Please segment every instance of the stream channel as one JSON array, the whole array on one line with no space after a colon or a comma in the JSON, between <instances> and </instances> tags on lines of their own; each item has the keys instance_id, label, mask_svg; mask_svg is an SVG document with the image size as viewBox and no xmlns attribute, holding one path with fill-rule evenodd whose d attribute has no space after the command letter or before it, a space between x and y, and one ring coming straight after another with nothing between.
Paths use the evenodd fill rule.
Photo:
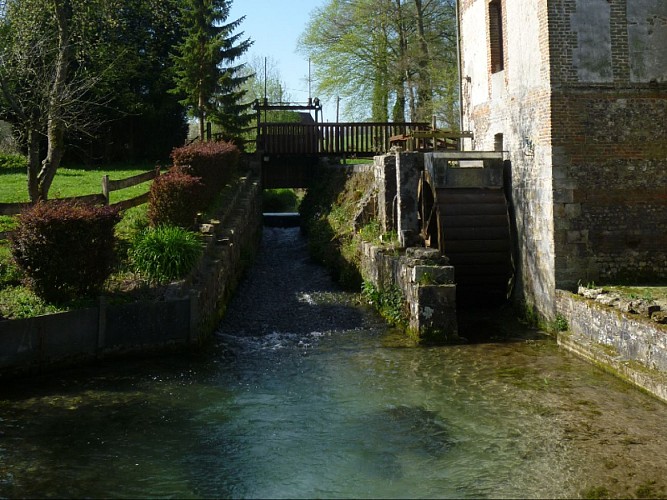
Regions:
<instances>
[{"instance_id":1,"label":"stream channel","mask_svg":"<svg viewBox=\"0 0 667 500\"><path fill-rule=\"evenodd\" d=\"M261 251L233 299L211 345L194 353L98 362L94 365L12 382L0 388L0 497L175 498L510 498L635 497L667 495L667 406L558 348L552 338L513 322L495 322L493 310L461 317L461 325L506 340L440 347L413 347L400 332L388 328L355 294L341 292L323 269L312 263L298 229L265 228Z\"/></svg>"}]
</instances>

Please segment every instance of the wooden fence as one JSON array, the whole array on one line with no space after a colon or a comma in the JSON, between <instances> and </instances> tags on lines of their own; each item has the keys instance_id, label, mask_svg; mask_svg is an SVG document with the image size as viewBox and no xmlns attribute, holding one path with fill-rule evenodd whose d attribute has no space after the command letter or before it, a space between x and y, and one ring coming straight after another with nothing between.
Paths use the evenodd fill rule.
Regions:
<instances>
[{"instance_id":1,"label":"wooden fence","mask_svg":"<svg viewBox=\"0 0 667 500\"><path fill-rule=\"evenodd\" d=\"M147 202L149 194L148 192L133 198L110 204L110 193L131 187L154 179L160 175L160 168L155 169L128 178L117 180L110 180L108 175L104 175L102 179L102 193L66 198L59 198L59 200L78 201L78 202L103 205L110 205L118 207L123 211ZM31 205L31 203L0 203L0 215L15 215ZM0 232L0 240L6 239L8 232Z\"/></svg>"},{"instance_id":2,"label":"wooden fence","mask_svg":"<svg viewBox=\"0 0 667 500\"><path fill-rule=\"evenodd\" d=\"M102 180L102 194L105 199L105 204L110 204L110 193L116 191L131 187L154 179L160 175L159 167L153 170L145 172L129 178L114 181L110 180L108 175L105 175ZM122 211L142 204L148 201L149 192L145 193L133 198L114 203L113 206L118 206Z\"/></svg>"}]
</instances>

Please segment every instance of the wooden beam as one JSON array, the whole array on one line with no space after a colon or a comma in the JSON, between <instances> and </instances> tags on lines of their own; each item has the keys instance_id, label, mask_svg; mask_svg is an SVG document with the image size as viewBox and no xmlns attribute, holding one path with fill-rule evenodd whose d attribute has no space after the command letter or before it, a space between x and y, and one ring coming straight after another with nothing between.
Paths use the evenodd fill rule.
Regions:
<instances>
[{"instance_id":1,"label":"wooden beam","mask_svg":"<svg viewBox=\"0 0 667 500\"><path fill-rule=\"evenodd\" d=\"M411 135L415 138L473 138L474 136L472 132L457 132L442 130L414 130Z\"/></svg>"},{"instance_id":2,"label":"wooden beam","mask_svg":"<svg viewBox=\"0 0 667 500\"><path fill-rule=\"evenodd\" d=\"M455 161L458 160L464 161L469 160L504 160L504 153L501 151L444 151L432 153L434 158L439 159L443 159Z\"/></svg>"}]
</instances>

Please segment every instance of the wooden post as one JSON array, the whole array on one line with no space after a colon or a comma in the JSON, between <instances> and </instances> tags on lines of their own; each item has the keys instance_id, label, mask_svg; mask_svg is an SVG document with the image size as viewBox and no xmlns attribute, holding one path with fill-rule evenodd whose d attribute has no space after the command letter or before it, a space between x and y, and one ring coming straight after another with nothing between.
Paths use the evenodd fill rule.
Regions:
<instances>
[{"instance_id":1,"label":"wooden post","mask_svg":"<svg viewBox=\"0 0 667 500\"><path fill-rule=\"evenodd\" d=\"M105 205L109 205L110 203L109 181L109 176L105 174L102 178L102 193L105 199Z\"/></svg>"},{"instance_id":2,"label":"wooden post","mask_svg":"<svg viewBox=\"0 0 667 500\"><path fill-rule=\"evenodd\" d=\"M261 140L261 110L257 104L257 119L256 117L257 122L256 143L256 151L264 149L260 142Z\"/></svg>"}]
</instances>

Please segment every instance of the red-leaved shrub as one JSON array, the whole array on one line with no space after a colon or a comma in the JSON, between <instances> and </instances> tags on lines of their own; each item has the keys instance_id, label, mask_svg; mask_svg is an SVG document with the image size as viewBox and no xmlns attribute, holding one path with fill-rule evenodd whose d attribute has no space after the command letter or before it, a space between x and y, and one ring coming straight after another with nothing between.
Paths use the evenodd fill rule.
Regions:
<instances>
[{"instance_id":1,"label":"red-leaved shrub","mask_svg":"<svg viewBox=\"0 0 667 500\"><path fill-rule=\"evenodd\" d=\"M11 251L15 262L27 275L27 284L37 295L50 302L61 302L80 297L88 297L98 292L113 269L115 261L115 242L114 227L120 220L119 209L112 207L103 207L63 200L54 200L37 204L24 210L18 217L19 226L10 236Z\"/></svg>"},{"instance_id":2,"label":"red-leaved shrub","mask_svg":"<svg viewBox=\"0 0 667 500\"><path fill-rule=\"evenodd\" d=\"M148 216L151 226L169 225L189 228L194 224L196 215L199 210L204 209L204 200L203 185L199 177L194 177L180 167L172 167L167 173L156 178L152 184L150 189L148 205Z\"/></svg>"},{"instance_id":3,"label":"red-leaved shrub","mask_svg":"<svg viewBox=\"0 0 667 500\"><path fill-rule=\"evenodd\" d=\"M196 142L173 150L171 155L174 165L182 167L190 174L200 178L204 186L205 203L210 203L237 171L240 157L240 152L237 146L230 142L217 141L209 142Z\"/></svg>"}]
</instances>

